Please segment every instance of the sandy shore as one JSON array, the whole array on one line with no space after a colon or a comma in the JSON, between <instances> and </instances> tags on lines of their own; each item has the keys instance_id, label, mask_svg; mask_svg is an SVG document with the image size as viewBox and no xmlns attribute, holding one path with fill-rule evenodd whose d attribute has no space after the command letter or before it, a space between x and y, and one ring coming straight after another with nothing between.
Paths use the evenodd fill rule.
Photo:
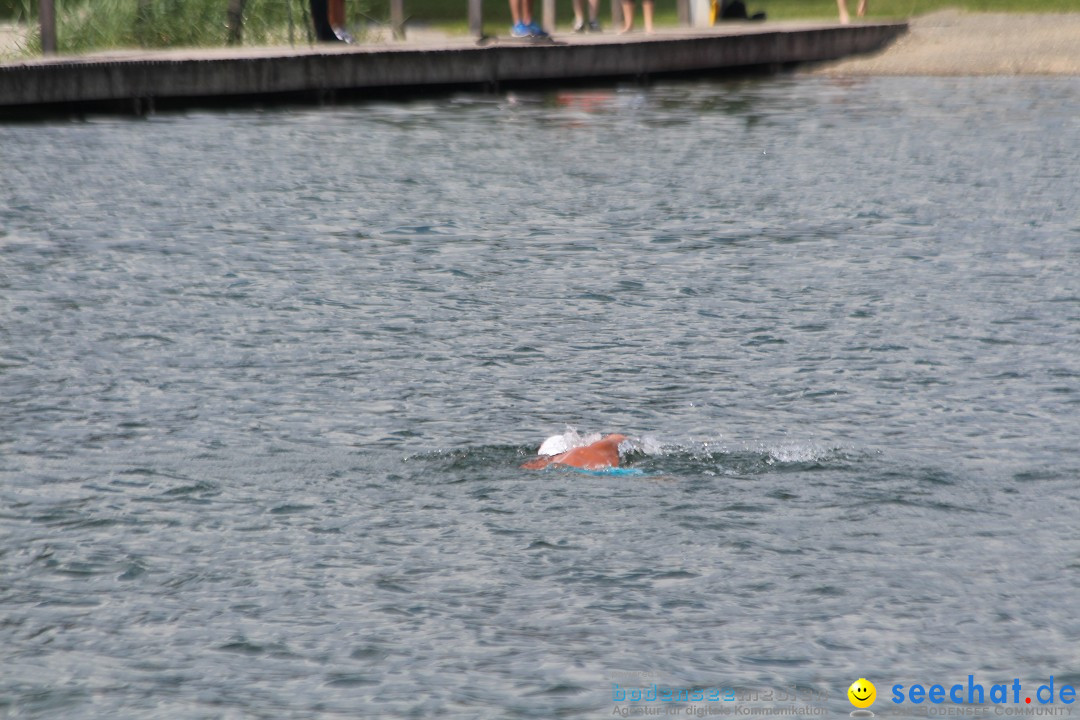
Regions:
<instances>
[{"instance_id":1,"label":"sandy shore","mask_svg":"<svg viewBox=\"0 0 1080 720\"><path fill-rule=\"evenodd\" d=\"M949 10L911 19L909 33L878 54L845 60L811 69L812 73L839 76L896 75L969 76L1004 75L1080 75L1080 13L1045 14L966 13Z\"/></svg>"}]
</instances>

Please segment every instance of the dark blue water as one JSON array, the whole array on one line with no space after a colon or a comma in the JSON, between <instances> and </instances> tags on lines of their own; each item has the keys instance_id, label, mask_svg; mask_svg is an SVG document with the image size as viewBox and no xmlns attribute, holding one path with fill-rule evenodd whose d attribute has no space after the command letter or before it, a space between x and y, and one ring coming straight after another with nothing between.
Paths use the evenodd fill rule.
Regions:
<instances>
[{"instance_id":1,"label":"dark blue water","mask_svg":"<svg viewBox=\"0 0 1080 720\"><path fill-rule=\"evenodd\" d=\"M806 705L846 717L848 684L863 676L878 685L877 715L918 715L926 707L888 701L892 684L983 682L1080 684L1080 209L1080 79L891 79L845 81L796 77L538 94L476 95L398 104L0 127L0 718L600 718L642 707L691 711L696 704L616 702L612 687L732 688L743 694L795 687L827 697ZM606 476L518 469L545 437L568 429L631 435L624 461L642 475ZM707 709L788 705L759 701L698 703Z\"/></svg>"}]
</instances>

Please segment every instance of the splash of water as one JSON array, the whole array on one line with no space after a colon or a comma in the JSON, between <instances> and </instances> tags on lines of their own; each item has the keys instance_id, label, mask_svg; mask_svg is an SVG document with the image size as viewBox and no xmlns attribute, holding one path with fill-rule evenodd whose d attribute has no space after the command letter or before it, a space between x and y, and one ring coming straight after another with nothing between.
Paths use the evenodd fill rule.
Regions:
<instances>
[{"instance_id":1,"label":"splash of water","mask_svg":"<svg viewBox=\"0 0 1080 720\"><path fill-rule=\"evenodd\" d=\"M773 447L765 448L766 462L770 464L777 463L799 463L816 462L825 460L837 450L812 443L808 444L790 443Z\"/></svg>"}]
</instances>

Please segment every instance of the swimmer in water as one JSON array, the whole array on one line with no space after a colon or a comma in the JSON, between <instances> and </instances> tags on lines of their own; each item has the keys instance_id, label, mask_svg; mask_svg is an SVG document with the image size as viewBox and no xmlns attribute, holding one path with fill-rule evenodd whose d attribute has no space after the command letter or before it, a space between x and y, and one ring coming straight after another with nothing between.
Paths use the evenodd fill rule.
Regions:
<instances>
[{"instance_id":1,"label":"swimmer in water","mask_svg":"<svg viewBox=\"0 0 1080 720\"><path fill-rule=\"evenodd\" d=\"M520 467L528 469L541 469L551 465L558 465L574 467L589 470L598 470L619 467L619 444L625 440L626 436L619 434L611 434L594 443L586 446L575 448L553 456L543 456L525 463Z\"/></svg>"}]
</instances>

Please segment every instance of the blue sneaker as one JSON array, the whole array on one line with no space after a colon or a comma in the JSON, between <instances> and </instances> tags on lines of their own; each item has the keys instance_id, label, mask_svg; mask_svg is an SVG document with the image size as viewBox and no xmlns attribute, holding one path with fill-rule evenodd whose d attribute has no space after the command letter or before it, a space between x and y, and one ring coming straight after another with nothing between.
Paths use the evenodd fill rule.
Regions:
<instances>
[{"instance_id":1,"label":"blue sneaker","mask_svg":"<svg viewBox=\"0 0 1080 720\"><path fill-rule=\"evenodd\" d=\"M534 21L527 26L527 29L530 36L536 38L546 38L550 35L536 22Z\"/></svg>"},{"instance_id":2,"label":"blue sneaker","mask_svg":"<svg viewBox=\"0 0 1080 720\"><path fill-rule=\"evenodd\" d=\"M525 25L524 23L518 22L512 26L511 33L512 37L519 38L529 37L531 35L530 26Z\"/></svg>"}]
</instances>

